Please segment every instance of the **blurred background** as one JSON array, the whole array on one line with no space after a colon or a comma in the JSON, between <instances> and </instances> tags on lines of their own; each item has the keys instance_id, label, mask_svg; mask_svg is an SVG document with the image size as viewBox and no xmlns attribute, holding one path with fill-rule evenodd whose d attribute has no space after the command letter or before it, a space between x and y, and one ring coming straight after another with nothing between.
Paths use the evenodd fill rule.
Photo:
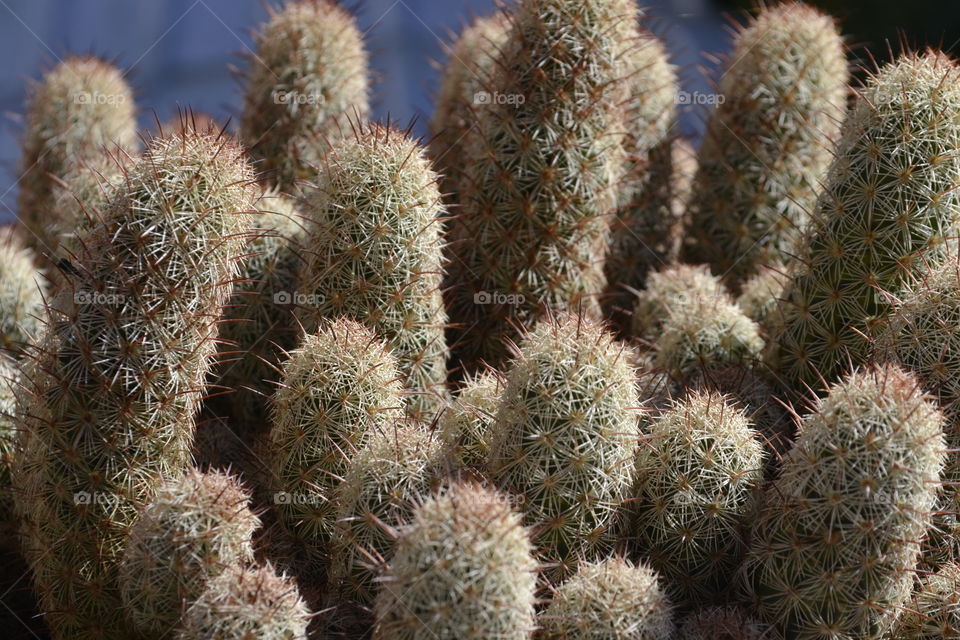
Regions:
<instances>
[{"instance_id":1,"label":"blurred background","mask_svg":"<svg viewBox=\"0 0 960 640\"><path fill-rule=\"evenodd\" d=\"M251 45L250 33L267 15L263 0L0 0L0 223L11 220L16 200L20 127L27 83L68 53L93 53L116 60L136 89L141 125L148 128L176 113L179 106L211 114L219 121L236 120L241 103L240 86L229 68L244 67ZM375 114L403 124L415 119L415 132L425 135L439 76L434 62L445 60L444 45L471 15L490 13L494 0L363 0L355 5L347 0L366 35L375 74ZM877 60L888 59L887 41L898 51L901 40L913 45L938 44L956 51L960 37L960 2L939 0L812 0L841 19L855 62L868 60L866 45ZM657 0L649 26L665 40L682 72L685 91L709 91L717 74L717 58L728 50L731 24L741 19L756 0ZM702 131L703 113L685 112L682 132L695 139Z\"/></svg>"}]
</instances>

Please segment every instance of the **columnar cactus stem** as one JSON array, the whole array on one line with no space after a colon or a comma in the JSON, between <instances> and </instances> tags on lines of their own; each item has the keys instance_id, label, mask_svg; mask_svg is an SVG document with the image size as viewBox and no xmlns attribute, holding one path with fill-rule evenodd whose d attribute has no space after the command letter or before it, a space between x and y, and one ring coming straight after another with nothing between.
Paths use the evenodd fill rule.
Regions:
<instances>
[{"instance_id":1,"label":"columnar cactus stem","mask_svg":"<svg viewBox=\"0 0 960 640\"><path fill-rule=\"evenodd\" d=\"M112 201L105 222L87 237L74 273L59 288L48 309L50 325L35 360L26 367L17 412L22 447L13 472L16 504L23 526L24 552L30 564L45 617L55 639L126 639L116 578L124 542L139 512L166 479L181 473L187 464L195 416L209 369L221 310L230 295L246 240L244 233L255 199L254 174L241 148L227 139L193 133L181 137L155 138Z\"/></svg>"},{"instance_id":2,"label":"columnar cactus stem","mask_svg":"<svg viewBox=\"0 0 960 640\"><path fill-rule=\"evenodd\" d=\"M846 104L848 73L843 42L834 19L801 2L787 2L764 9L737 36L719 90L724 100L712 115L700 157L690 205L689 234L691 242L684 253L687 261L708 263L736 289L761 265L787 260L796 252L795 241L809 218L831 158L833 142L837 139Z\"/></svg>"},{"instance_id":3,"label":"columnar cactus stem","mask_svg":"<svg viewBox=\"0 0 960 640\"><path fill-rule=\"evenodd\" d=\"M309 177L311 165L319 161L328 150L329 142L350 131L349 119L363 120L369 110L368 95L368 57L361 34L353 17L332 0L288 0L280 10L270 9L269 21L262 25L256 37L257 50L248 73L245 103L241 124L241 137L251 148L252 154L263 162L262 169L279 190L288 190L299 180Z\"/></svg>"},{"instance_id":4,"label":"columnar cactus stem","mask_svg":"<svg viewBox=\"0 0 960 640\"><path fill-rule=\"evenodd\" d=\"M819 390L822 378L829 384L842 375L848 363L861 365L869 356L870 340L888 316L892 300L901 290L909 275L927 264L935 264L945 254L946 238L957 236L960 213L960 156L954 152L960 145L960 69L943 54L931 51L923 55L907 54L884 67L868 81L844 125L843 135L800 256L802 260L785 292L782 307L783 326L769 362L800 393L805 385Z\"/></svg>"}]
</instances>

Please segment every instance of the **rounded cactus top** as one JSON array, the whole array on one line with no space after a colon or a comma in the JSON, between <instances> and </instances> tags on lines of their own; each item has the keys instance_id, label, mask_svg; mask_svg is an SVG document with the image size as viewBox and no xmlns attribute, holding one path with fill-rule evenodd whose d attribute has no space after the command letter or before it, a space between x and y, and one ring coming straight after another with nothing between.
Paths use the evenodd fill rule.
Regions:
<instances>
[{"instance_id":1,"label":"rounded cactus top","mask_svg":"<svg viewBox=\"0 0 960 640\"><path fill-rule=\"evenodd\" d=\"M700 298L720 298L726 301L731 298L719 278L712 274L706 265L675 264L649 275L645 289L639 294L634 312L633 331L636 336L649 339L656 337L672 307Z\"/></svg>"},{"instance_id":2,"label":"rounded cactus top","mask_svg":"<svg viewBox=\"0 0 960 640\"><path fill-rule=\"evenodd\" d=\"M0 349L17 351L40 338L39 334L45 316L44 303L44 285L41 273L35 266L36 254L25 246L12 233L8 237L0 238Z\"/></svg>"}]
</instances>

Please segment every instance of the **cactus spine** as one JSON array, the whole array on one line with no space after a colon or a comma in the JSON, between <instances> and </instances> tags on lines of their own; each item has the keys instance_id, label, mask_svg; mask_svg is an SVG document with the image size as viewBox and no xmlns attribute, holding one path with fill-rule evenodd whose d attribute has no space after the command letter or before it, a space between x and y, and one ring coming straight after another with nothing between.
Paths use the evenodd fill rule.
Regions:
<instances>
[{"instance_id":1,"label":"cactus spine","mask_svg":"<svg viewBox=\"0 0 960 640\"><path fill-rule=\"evenodd\" d=\"M801 2L789 2L765 8L737 37L719 90L724 99L711 118L699 159L699 169L693 188L688 222L691 244L685 253L688 261L709 263L736 288L761 265L786 260L796 252L795 242L815 205L818 188L831 160L831 144L839 135L840 123L845 108L848 74L844 47L834 19Z\"/></svg>"},{"instance_id":2,"label":"cactus spine","mask_svg":"<svg viewBox=\"0 0 960 640\"><path fill-rule=\"evenodd\" d=\"M742 537L742 528L763 478L764 457L762 447L746 416L721 395L693 392L653 422L649 432L650 439L638 451L634 484L629 505L631 520L628 535L633 551L650 560L651 565L664 577L668 591L675 602L701 603L722 600L730 583L729 576L737 569L746 550Z\"/></svg>"},{"instance_id":3,"label":"cactus spine","mask_svg":"<svg viewBox=\"0 0 960 640\"><path fill-rule=\"evenodd\" d=\"M176 634L176 640L233 640L237 639L278 640L306 640L310 614L293 581L277 574L270 565L259 567L232 566L211 581L201 596L190 605L184 617L183 628Z\"/></svg>"},{"instance_id":4,"label":"cactus spine","mask_svg":"<svg viewBox=\"0 0 960 640\"><path fill-rule=\"evenodd\" d=\"M546 637L556 640L602 640L606 639L625 640L636 638L647 640L670 640L673 636L672 608L669 599L659 586L657 573L644 565L634 565L622 558L614 557L595 563L584 563L576 574L557 589L549 606L539 618Z\"/></svg>"},{"instance_id":5,"label":"cactus spine","mask_svg":"<svg viewBox=\"0 0 960 640\"><path fill-rule=\"evenodd\" d=\"M269 468L275 508L282 528L306 555L288 559L308 572L325 567L335 524L336 504L333 498L337 487L347 473L350 461L373 433L390 433L403 417L404 401L395 359L368 329L354 322L342 319L330 323L306 339L284 364L282 382L273 398L273 424L268 441Z\"/></svg>"},{"instance_id":6,"label":"cactus spine","mask_svg":"<svg viewBox=\"0 0 960 640\"><path fill-rule=\"evenodd\" d=\"M253 561L251 538L261 521L249 511L249 497L233 478L223 473L202 473L192 469L181 478L162 486L132 529L121 567L119 581L124 607L135 629L144 637L161 638L178 627L186 605L197 599L210 581L229 567Z\"/></svg>"},{"instance_id":7,"label":"cactus spine","mask_svg":"<svg viewBox=\"0 0 960 640\"><path fill-rule=\"evenodd\" d=\"M638 443L638 383L625 346L616 343L599 323L565 314L556 321L543 321L522 341L518 354L507 375L507 381L492 429L490 474L497 486L519 498L528 524L536 529L534 541L541 561L550 564L548 575L562 577L573 573L581 558L594 559L612 550L615 514L630 487L631 463Z\"/></svg>"},{"instance_id":8,"label":"cactus spine","mask_svg":"<svg viewBox=\"0 0 960 640\"><path fill-rule=\"evenodd\" d=\"M780 475L767 491L742 576L745 589L759 612L788 638L876 639L888 631L909 597L920 550L920 540L929 527L937 495L945 445L941 428L942 415L927 399L912 376L892 365L855 373L830 388L828 395L804 421L797 443L784 460Z\"/></svg>"},{"instance_id":9,"label":"cactus spine","mask_svg":"<svg viewBox=\"0 0 960 640\"><path fill-rule=\"evenodd\" d=\"M634 308L632 324L633 334L640 338L650 340L656 339L662 332L663 326L674 307L700 299L719 298L732 305L732 301L726 289L717 277L712 275L707 267L703 265L674 264L651 274L647 280L645 289L639 293Z\"/></svg>"},{"instance_id":10,"label":"cactus spine","mask_svg":"<svg viewBox=\"0 0 960 640\"><path fill-rule=\"evenodd\" d=\"M337 142L317 179L317 186L306 194L304 207L308 230L308 253L302 288L312 296L300 308L302 322L308 331L324 318L347 316L367 325L386 340L397 358L407 389L412 392L409 402L410 413L429 418L441 408L445 395L447 347L443 331L447 320L440 288L443 268L441 226L445 212L436 183L438 179L418 144L403 133L388 127L373 124L357 127L356 135Z\"/></svg>"},{"instance_id":11,"label":"cactus spine","mask_svg":"<svg viewBox=\"0 0 960 640\"><path fill-rule=\"evenodd\" d=\"M458 395L444 413L439 423L440 437L446 448L449 461L455 469L483 472L490 455L490 431L500 400L504 383L502 375L493 369L476 376L468 376Z\"/></svg>"},{"instance_id":12,"label":"cactus spine","mask_svg":"<svg viewBox=\"0 0 960 640\"><path fill-rule=\"evenodd\" d=\"M937 573L927 576L913 595L911 603L906 609L899 620L891 636L899 640L946 640L960 637L960 566L955 563L947 563Z\"/></svg>"},{"instance_id":13,"label":"cactus spine","mask_svg":"<svg viewBox=\"0 0 960 640\"><path fill-rule=\"evenodd\" d=\"M507 341L518 337L518 327L529 327L546 311L576 310L597 311L596 296L604 290L603 259L606 253L611 214L617 205L616 181L624 172L622 104L626 99L624 52L637 42L637 8L624 0L523 0L511 19L509 36L483 89L490 102L476 107L475 128L465 142L467 158L461 194L462 211L451 226L450 315L458 329L455 356L471 371L483 359L495 366L507 357Z\"/></svg>"},{"instance_id":14,"label":"cactus spine","mask_svg":"<svg viewBox=\"0 0 960 640\"><path fill-rule=\"evenodd\" d=\"M454 485L439 496L429 498L415 511L411 522L401 529L389 568L382 581L376 604L377 623L373 637L377 640L415 640L469 638L498 638L508 640L527 640L534 626L534 597L536 564L531 555L531 544L518 516L511 511L507 498L472 484Z\"/></svg>"},{"instance_id":15,"label":"cactus spine","mask_svg":"<svg viewBox=\"0 0 960 640\"><path fill-rule=\"evenodd\" d=\"M242 232L255 199L252 170L239 147L224 138L192 134L154 140L110 205L108 219L87 238L78 273L59 289L48 310L50 326L35 362L26 368L17 416L22 446L13 474L17 508L23 524L24 549L48 623L55 638L92 639L125 638L116 578L124 541L142 508L167 478L178 475L187 464L194 417L215 348L216 322L232 288L245 239Z\"/></svg>"},{"instance_id":16,"label":"cactus spine","mask_svg":"<svg viewBox=\"0 0 960 640\"><path fill-rule=\"evenodd\" d=\"M344 482L338 487L336 500L338 508L330 577L331 587L344 597L366 604L371 604L376 594L376 579L385 567L393 542L393 533L409 520L418 501L427 496L441 472L441 443L433 435L416 424L401 426L389 432L371 434L367 444L352 461Z\"/></svg>"},{"instance_id":17,"label":"cactus spine","mask_svg":"<svg viewBox=\"0 0 960 640\"><path fill-rule=\"evenodd\" d=\"M252 154L263 162L263 170L279 190L287 190L299 180L309 177L311 167L327 153L329 142L348 131L350 118L364 119L368 111L368 61L361 34L352 16L331 0L288 0L280 10L271 9L268 22L262 25L256 37L257 51L248 74L244 109L241 121L241 137L251 148Z\"/></svg>"},{"instance_id":18,"label":"cactus spine","mask_svg":"<svg viewBox=\"0 0 960 640\"><path fill-rule=\"evenodd\" d=\"M680 626L678 634L678 640L780 640L781 636L772 626L755 620L739 609L732 607L718 607L697 610L686 616Z\"/></svg>"},{"instance_id":19,"label":"cactus spine","mask_svg":"<svg viewBox=\"0 0 960 640\"><path fill-rule=\"evenodd\" d=\"M960 158L953 151L960 146L960 74L955 63L936 51L922 55L906 54L871 77L844 125L844 132L802 252L803 259L784 294L782 329L770 364L801 392L804 385L819 388L821 377L829 383L840 377L847 363L860 364L868 357L870 341L890 311L890 294L898 295L908 275L924 262L937 263L945 249L945 238L957 235L957 222L960 217Z\"/></svg>"},{"instance_id":20,"label":"cactus spine","mask_svg":"<svg viewBox=\"0 0 960 640\"><path fill-rule=\"evenodd\" d=\"M0 355L0 543L15 540L16 530L16 520L11 473L16 455L17 425L15 418L16 400L19 382L19 367L15 361L4 355Z\"/></svg>"},{"instance_id":21,"label":"cactus spine","mask_svg":"<svg viewBox=\"0 0 960 640\"><path fill-rule=\"evenodd\" d=\"M44 320L45 283L40 272L35 267L36 255L33 251L23 245L16 235L11 234L7 237L0 239L0 350L11 355L22 354L24 350L39 339Z\"/></svg>"},{"instance_id":22,"label":"cactus spine","mask_svg":"<svg viewBox=\"0 0 960 640\"><path fill-rule=\"evenodd\" d=\"M57 180L69 180L71 175L90 162L96 167L104 163L105 149L132 150L136 145L135 108L132 91L121 72L111 64L92 56L67 58L51 70L32 90L28 103L22 149L23 177L20 181L18 205L20 219L37 249L52 254L59 244L59 233L70 233L83 220L67 216L79 213L77 209L60 209L54 206Z\"/></svg>"}]
</instances>

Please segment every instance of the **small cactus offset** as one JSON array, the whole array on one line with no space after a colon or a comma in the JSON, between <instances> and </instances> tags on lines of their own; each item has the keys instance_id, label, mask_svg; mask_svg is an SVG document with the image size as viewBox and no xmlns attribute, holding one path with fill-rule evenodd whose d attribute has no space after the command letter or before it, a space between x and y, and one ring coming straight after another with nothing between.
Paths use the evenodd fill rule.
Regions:
<instances>
[{"instance_id":1,"label":"small cactus offset","mask_svg":"<svg viewBox=\"0 0 960 640\"><path fill-rule=\"evenodd\" d=\"M218 385L232 391L227 398L236 431L244 435L261 433L268 422L267 398L276 390L281 360L298 345L299 331L294 318L292 297L298 289L299 273L303 263L302 249L303 221L295 200L271 190L264 194L257 204L253 235L233 298L226 312L220 335L225 350L234 354L220 356Z\"/></svg>"},{"instance_id":2,"label":"small cactus offset","mask_svg":"<svg viewBox=\"0 0 960 640\"><path fill-rule=\"evenodd\" d=\"M572 574L581 559L596 559L613 550L616 514L629 490L632 460L640 437L638 426L640 400L636 374L629 361L629 349L612 338L598 322L566 314L555 320L543 320L520 344L519 351L509 371L492 430L489 474L495 485L519 499L527 524L535 529L534 541L547 575L559 578Z\"/></svg>"},{"instance_id":3,"label":"small cactus offset","mask_svg":"<svg viewBox=\"0 0 960 640\"><path fill-rule=\"evenodd\" d=\"M490 16L479 18L463 30L449 47L449 60L444 68L433 117L430 126L432 134L430 145L430 156L438 171L442 174L441 184L442 192L452 205L457 203L464 169L464 143L474 122L476 110L484 108L485 96L483 92L501 49L507 42L510 22L506 14L500 11Z\"/></svg>"},{"instance_id":4,"label":"small cactus offset","mask_svg":"<svg viewBox=\"0 0 960 640\"><path fill-rule=\"evenodd\" d=\"M222 473L202 473L192 469L179 479L164 485L143 512L139 521L133 526L120 569L119 583L126 614L141 637L161 638L178 627L186 606L202 594L209 581L227 569L253 560L252 535L261 522L249 509L249 497L234 478Z\"/></svg>"},{"instance_id":5,"label":"small cactus offset","mask_svg":"<svg viewBox=\"0 0 960 640\"><path fill-rule=\"evenodd\" d=\"M350 461L374 433L392 433L404 414L404 398L395 359L369 329L352 321L341 319L329 323L317 333L309 336L284 364L282 380L273 398L273 422L265 450L274 505L283 532L297 543L300 555L283 560L313 576L327 565L331 538L335 527L337 506L334 499L337 487L348 473Z\"/></svg>"},{"instance_id":6,"label":"small cactus offset","mask_svg":"<svg viewBox=\"0 0 960 640\"><path fill-rule=\"evenodd\" d=\"M696 300L717 298L726 303L734 303L724 286L716 276L712 275L706 266L700 265L675 264L664 268L650 275L643 290L638 295L633 313L632 330L636 337L648 340L656 339L661 333L668 316L673 308Z\"/></svg>"},{"instance_id":7,"label":"small cactus offset","mask_svg":"<svg viewBox=\"0 0 960 640\"><path fill-rule=\"evenodd\" d=\"M507 497L471 484L455 485L438 496L429 498L415 511L411 522L402 528L388 570L381 580L376 606L377 623L373 633L374 640L436 640L481 639L528 640L534 628L536 567L528 534L522 526L520 516L511 511Z\"/></svg>"},{"instance_id":8,"label":"small cactus offset","mask_svg":"<svg viewBox=\"0 0 960 640\"><path fill-rule=\"evenodd\" d=\"M44 323L46 288L42 272L36 268L36 253L23 245L17 236L12 233L0 240L0 351L8 355L21 355L32 344L38 341Z\"/></svg>"},{"instance_id":9,"label":"small cactus offset","mask_svg":"<svg viewBox=\"0 0 960 640\"><path fill-rule=\"evenodd\" d=\"M268 564L260 567L232 566L210 582L200 597L190 605L184 617L182 628L174 635L175 640L306 640L310 614L293 581L275 573L273 567Z\"/></svg>"},{"instance_id":10,"label":"small cactus offset","mask_svg":"<svg viewBox=\"0 0 960 640\"><path fill-rule=\"evenodd\" d=\"M932 51L922 55L906 54L879 70L867 83L846 121L843 134L801 252L801 261L786 290L781 308L783 324L769 362L800 393L805 385L819 390L822 378L829 384L841 376L849 364L861 365L869 355L870 343L890 311L891 295L898 295L910 274L929 264L935 264L945 254L946 238L957 236L960 216L960 157L953 151L960 146L960 69L944 54Z\"/></svg>"},{"instance_id":11,"label":"small cactus offset","mask_svg":"<svg viewBox=\"0 0 960 640\"><path fill-rule=\"evenodd\" d=\"M375 124L356 126L355 134L337 142L318 174L315 188L306 189L303 206L307 230L307 263L302 278L302 291L310 297L298 306L302 323L309 331L324 319L347 316L370 327L385 340L398 359L407 389L412 392L408 402L411 413L428 419L440 409L446 396L446 361L448 353L444 333L447 319L440 288L443 268L441 226L445 211L437 185L438 175L431 169L423 149L403 132Z\"/></svg>"},{"instance_id":12,"label":"small cactus offset","mask_svg":"<svg viewBox=\"0 0 960 640\"><path fill-rule=\"evenodd\" d=\"M762 265L786 260L795 253L795 242L808 219L831 158L831 144L839 135L840 124L846 104L848 74L844 46L834 19L803 3L790 1L767 8L738 33L719 90L724 99L711 118L700 155L698 172L693 186L688 223L690 243L684 250L686 260L709 263L735 289Z\"/></svg>"},{"instance_id":13,"label":"small cactus offset","mask_svg":"<svg viewBox=\"0 0 960 640\"><path fill-rule=\"evenodd\" d=\"M474 127L465 140L465 165L460 196L461 209L451 223L449 311L455 328L454 358L471 371L483 360L496 367L508 358L508 341L518 338L521 326L529 328L547 311L598 311L598 296L605 288L603 261L607 250L610 216L617 206L617 183L625 169L623 105L627 97L627 67L624 53L638 40L637 7L627 0L522 0L513 13L507 39L484 86L485 104L475 106Z\"/></svg>"},{"instance_id":14,"label":"small cactus offset","mask_svg":"<svg viewBox=\"0 0 960 640\"><path fill-rule=\"evenodd\" d=\"M780 475L766 493L742 576L745 591L763 618L776 625L787 638L876 639L888 632L909 599L923 538L929 527L938 492L945 446L942 430L943 416L922 392L915 378L893 365L856 372L830 388L828 394L804 420L797 443L784 460Z\"/></svg>"},{"instance_id":15,"label":"small cactus offset","mask_svg":"<svg viewBox=\"0 0 960 640\"><path fill-rule=\"evenodd\" d=\"M470 470L483 473L490 454L490 432L502 394L504 383L503 376L495 370L489 370L479 375L467 377L459 393L450 406L445 411L439 422L439 436L445 446L450 464L457 470Z\"/></svg>"},{"instance_id":16,"label":"small cactus offset","mask_svg":"<svg viewBox=\"0 0 960 640\"><path fill-rule=\"evenodd\" d=\"M371 604L376 594L377 578L386 566L396 530L409 520L417 503L429 495L432 485L440 478L442 467L442 446L434 435L417 424L409 424L384 433L372 433L365 447L352 460L344 481L338 487L336 501L338 507L333 542L332 562L329 574L331 588L342 597L367 605Z\"/></svg>"},{"instance_id":17,"label":"small cactus offset","mask_svg":"<svg viewBox=\"0 0 960 640\"><path fill-rule=\"evenodd\" d=\"M75 208L61 209L55 206L57 180L71 180L71 175L88 164L99 166L105 163L104 155L115 148L129 151L136 147L136 126L133 93L122 72L108 62L92 56L67 57L50 71L33 87L28 104L23 142L21 166L24 170L18 199L19 219L29 232L25 234L39 251L52 255L60 243L59 233L70 233L82 219L66 217L81 212Z\"/></svg>"},{"instance_id":18,"label":"small cactus offset","mask_svg":"<svg viewBox=\"0 0 960 640\"><path fill-rule=\"evenodd\" d=\"M637 454L634 486L628 506L630 520L626 534L632 551L650 562L662 577L673 601L700 604L723 601L730 586L730 577L739 566L746 551L743 534L747 516L751 514L763 477L764 462L763 447L745 415L726 398L716 394L693 392L655 420L649 428L649 440L644 441Z\"/></svg>"},{"instance_id":19,"label":"small cactus offset","mask_svg":"<svg viewBox=\"0 0 960 640\"><path fill-rule=\"evenodd\" d=\"M947 563L934 574L924 577L889 637L896 640L951 640L960 637L960 566L955 563Z\"/></svg>"},{"instance_id":20,"label":"small cactus offset","mask_svg":"<svg viewBox=\"0 0 960 640\"><path fill-rule=\"evenodd\" d=\"M736 302L745 315L755 322L764 330L768 332L770 328L776 325L776 313L789 280L780 266L758 266L756 273L744 282Z\"/></svg>"},{"instance_id":21,"label":"small cactus offset","mask_svg":"<svg viewBox=\"0 0 960 640\"><path fill-rule=\"evenodd\" d=\"M280 9L270 9L269 21L261 26L256 37L256 48L246 80L245 104L241 121L241 136L255 157L261 160L266 178L282 191L289 190L297 181L309 177L311 167L327 153L330 141L350 131L349 119L363 119L369 110L368 61L362 35L353 17L333 0L287 0Z\"/></svg>"},{"instance_id":22,"label":"small cactus offset","mask_svg":"<svg viewBox=\"0 0 960 640\"><path fill-rule=\"evenodd\" d=\"M682 640L781 640L781 636L773 626L754 619L738 608L732 607L713 607L694 611L687 615L680 624L677 639Z\"/></svg>"},{"instance_id":23,"label":"small cactus offset","mask_svg":"<svg viewBox=\"0 0 960 640\"><path fill-rule=\"evenodd\" d=\"M216 325L236 277L238 259L244 254L244 229L256 195L251 168L242 150L228 139L202 134L155 138L110 204L106 221L86 238L79 264L48 305L49 327L35 359L25 368L17 412L20 446L13 474L15 498L23 529L23 550L33 571L36 589L54 639L125 639L116 577L124 542L144 505L167 479L181 473L187 464L196 412L215 349Z\"/></svg>"},{"instance_id":24,"label":"small cactus offset","mask_svg":"<svg viewBox=\"0 0 960 640\"><path fill-rule=\"evenodd\" d=\"M634 565L618 556L598 562L582 564L577 573L556 589L551 603L539 617L544 637L550 640L671 640L675 630L672 620L672 605L662 589L655 571L643 565Z\"/></svg>"}]
</instances>

